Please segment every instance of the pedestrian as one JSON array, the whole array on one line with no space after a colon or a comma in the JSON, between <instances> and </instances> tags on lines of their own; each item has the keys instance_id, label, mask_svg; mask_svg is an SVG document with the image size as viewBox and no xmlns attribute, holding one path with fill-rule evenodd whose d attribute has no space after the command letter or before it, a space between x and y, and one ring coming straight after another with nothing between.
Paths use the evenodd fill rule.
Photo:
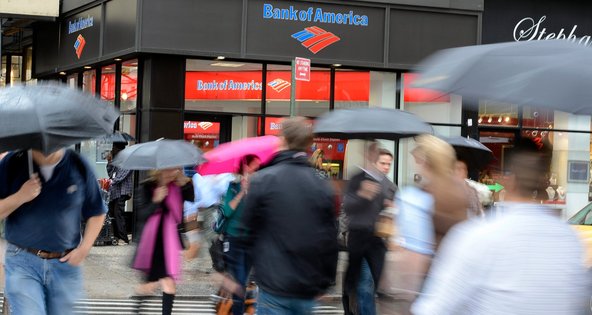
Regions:
<instances>
[{"instance_id":1,"label":"pedestrian","mask_svg":"<svg viewBox=\"0 0 592 315\"><path fill-rule=\"evenodd\" d=\"M247 155L241 160L236 176L236 180L230 183L222 205L222 211L225 218L224 228L221 232L223 236L224 246L224 258L226 270L241 287L241 292L246 292L246 287L248 278L252 265L251 253L248 252L248 237L250 232L242 223L243 212L246 196L248 193L250 176L260 168L260 159L255 155ZM243 315L245 310L244 297L234 294L233 297L232 313L235 315Z\"/></svg>"},{"instance_id":2,"label":"pedestrian","mask_svg":"<svg viewBox=\"0 0 592 315\"><path fill-rule=\"evenodd\" d=\"M358 287L361 281L360 275L362 271L364 260L368 265L372 278L373 285L379 283L386 251L386 245L382 237L376 235L375 226L381 211L391 206L396 190L396 186L388 180L378 163L381 154L377 142L371 142L368 147L365 157L367 166L351 178L348 184L344 201L344 210L348 218L347 246L349 255L344 284L344 309L358 315L363 304L374 303L375 287L370 294L366 291L362 300L358 293ZM383 162L389 159L384 155Z\"/></svg>"},{"instance_id":3,"label":"pedestrian","mask_svg":"<svg viewBox=\"0 0 592 315\"><path fill-rule=\"evenodd\" d=\"M243 211L243 225L251 232L250 237L249 252L253 260L255 279L260 289L257 304L257 315L295 314L312 314L316 299L322 295L335 281L338 251L337 242L337 231L335 223L333 193L330 183L318 177L308 161L306 151L312 143L311 126L304 117L293 117L283 121L281 135L282 145L267 167L259 171L250 178L249 188Z\"/></svg>"},{"instance_id":4,"label":"pedestrian","mask_svg":"<svg viewBox=\"0 0 592 315\"><path fill-rule=\"evenodd\" d=\"M107 159L107 165L106 167L109 178L110 178L108 212L109 216L114 219L114 235L118 240L119 244L129 244L129 240L124 215L126 201L131 198L133 190L133 172L130 170L122 169L112 164L112 159L116 157L119 152L126 148L126 143L115 142L111 151Z\"/></svg>"},{"instance_id":5,"label":"pedestrian","mask_svg":"<svg viewBox=\"0 0 592 315\"><path fill-rule=\"evenodd\" d=\"M379 307L380 313L386 315L409 315L411 305L420 292L431 262L432 257L437 247L438 239L447 233L449 228L467 218L467 209L469 205L463 180L458 178L455 174L456 155L454 149L446 142L436 137L429 135L422 135L416 138L416 145L412 152L416 165L415 170L419 180L415 186L406 187L400 191L396 198L395 205L398 210L396 243L389 244L390 250L385 261L385 270L380 284Z\"/></svg>"},{"instance_id":6,"label":"pedestrian","mask_svg":"<svg viewBox=\"0 0 592 315\"><path fill-rule=\"evenodd\" d=\"M73 314L74 302L83 296L82 272L79 266L88 254L104 222L106 210L102 201L97 180L87 162L75 152L69 149L61 149L48 155L32 150L33 176L29 176L28 155L26 151L10 152L0 163L0 217L6 218L5 233L8 244L5 263L6 279L6 294L9 301L11 314ZM81 239L81 221L87 221L84 233Z\"/></svg>"},{"instance_id":7,"label":"pedestrian","mask_svg":"<svg viewBox=\"0 0 592 315\"><path fill-rule=\"evenodd\" d=\"M163 291L162 306L162 314L171 314L176 291L176 282L180 279L181 267L181 253L183 246L178 227L183 221L183 201L193 201L194 197L193 186L190 179L183 175L182 170L178 168L151 170L151 176L141 184L136 193L139 220L144 222L140 239L133 265L134 268L143 272L145 276L145 283L139 287L139 293L152 293L160 285Z\"/></svg>"},{"instance_id":8,"label":"pedestrian","mask_svg":"<svg viewBox=\"0 0 592 315\"><path fill-rule=\"evenodd\" d=\"M468 218L480 217L484 217L484 211L482 203L480 199L478 191L470 184L470 180L468 177L468 165L466 161L461 160L457 160L455 166L455 173L464 183L469 203L469 206L467 210L467 214Z\"/></svg>"},{"instance_id":9,"label":"pedestrian","mask_svg":"<svg viewBox=\"0 0 592 315\"><path fill-rule=\"evenodd\" d=\"M324 160L324 151L321 149L316 149L311 156L309 160L311 164L317 173L318 176L324 179L329 179L331 178L330 171L327 167L323 166Z\"/></svg>"},{"instance_id":10,"label":"pedestrian","mask_svg":"<svg viewBox=\"0 0 592 315\"><path fill-rule=\"evenodd\" d=\"M511 154L505 162L510 172L506 184L506 203L501 203L498 215L482 220L471 220L457 226L446 236L431 268L424 292L413 306L412 310L415 315L440 314L518 314L543 314L582 314L589 306L590 293L589 278L584 266L584 253L581 242L573 229L561 219L560 213L552 208L543 205L533 196L533 192L539 190L542 183L541 178L550 171L552 150L540 149L532 139L523 139L516 142Z\"/></svg>"}]
</instances>

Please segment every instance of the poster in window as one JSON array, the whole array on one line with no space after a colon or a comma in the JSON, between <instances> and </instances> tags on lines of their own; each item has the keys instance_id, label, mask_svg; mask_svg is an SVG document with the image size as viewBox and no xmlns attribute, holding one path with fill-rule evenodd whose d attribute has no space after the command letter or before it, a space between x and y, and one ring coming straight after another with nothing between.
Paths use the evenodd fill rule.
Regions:
<instances>
[{"instance_id":1,"label":"poster in window","mask_svg":"<svg viewBox=\"0 0 592 315\"><path fill-rule=\"evenodd\" d=\"M590 161L575 161L571 160L573 161L568 161L568 175L567 182L584 183L588 183L590 174Z\"/></svg>"}]
</instances>

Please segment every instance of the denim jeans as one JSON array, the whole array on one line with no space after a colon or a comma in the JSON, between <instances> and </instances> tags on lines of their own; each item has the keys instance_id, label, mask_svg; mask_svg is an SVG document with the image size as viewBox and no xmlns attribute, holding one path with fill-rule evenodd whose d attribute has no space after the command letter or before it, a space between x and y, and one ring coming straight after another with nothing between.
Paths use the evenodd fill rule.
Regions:
<instances>
[{"instance_id":1,"label":"denim jeans","mask_svg":"<svg viewBox=\"0 0 592 315\"><path fill-rule=\"evenodd\" d=\"M313 314L313 309L317 302L313 299L305 299L285 297L270 294L262 290L259 291L257 314L260 315L309 315Z\"/></svg>"},{"instance_id":2,"label":"denim jeans","mask_svg":"<svg viewBox=\"0 0 592 315\"><path fill-rule=\"evenodd\" d=\"M361 271L357 289L358 305L358 313L366 315L376 315L375 293L376 289L369 266L366 260L364 259L361 267Z\"/></svg>"},{"instance_id":3,"label":"denim jeans","mask_svg":"<svg viewBox=\"0 0 592 315\"><path fill-rule=\"evenodd\" d=\"M237 283L241 285L244 291L246 291L247 278L252 267L252 263L249 255L247 252L247 247L241 238L229 237L225 237L224 241L229 243L228 251L224 253L224 258L226 265L227 272L229 272L236 281ZM238 296L233 295L232 313L235 315L244 315L244 299Z\"/></svg>"},{"instance_id":4,"label":"denim jeans","mask_svg":"<svg viewBox=\"0 0 592 315\"><path fill-rule=\"evenodd\" d=\"M24 314L29 315L64 315L73 314L74 303L82 297L83 287L82 276L80 268L61 262L57 259L43 259L10 243L7 248L5 265L6 281L6 295L9 302L10 313L16 315Z\"/></svg>"}]
</instances>

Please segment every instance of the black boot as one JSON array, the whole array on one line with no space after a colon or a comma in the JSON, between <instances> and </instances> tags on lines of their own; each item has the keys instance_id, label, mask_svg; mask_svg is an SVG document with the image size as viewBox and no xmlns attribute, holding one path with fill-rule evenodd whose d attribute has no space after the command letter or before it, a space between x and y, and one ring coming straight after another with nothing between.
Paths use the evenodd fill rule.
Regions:
<instances>
[{"instance_id":1,"label":"black boot","mask_svg":"<svg viewBox=\"0 0 592 315\"><path fill-rule=\"evenodd\" d=\"M173 304L175 296L174 294L170 294L163 292L162 305L162 314L165 315L171 315L173 307Z\"/></svg>"}]
</instances>

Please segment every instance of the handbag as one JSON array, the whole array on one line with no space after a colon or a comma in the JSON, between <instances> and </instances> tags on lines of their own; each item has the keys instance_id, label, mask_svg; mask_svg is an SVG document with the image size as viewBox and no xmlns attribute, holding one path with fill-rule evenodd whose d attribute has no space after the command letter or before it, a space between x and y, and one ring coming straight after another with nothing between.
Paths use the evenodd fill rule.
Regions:
<instances>
[{"instance_id":1,"label":"handbag","mask_svg":"<svg viewBox=\"0 0 592 315\"><path fill-rule=\"evenodd\" d=\"M212 262L212 267L215 271L220 272L225 272L224 249L224 243L222 235L221 235L212 240L209 249L209 251Z\"/></svg>"}]
</instances>

